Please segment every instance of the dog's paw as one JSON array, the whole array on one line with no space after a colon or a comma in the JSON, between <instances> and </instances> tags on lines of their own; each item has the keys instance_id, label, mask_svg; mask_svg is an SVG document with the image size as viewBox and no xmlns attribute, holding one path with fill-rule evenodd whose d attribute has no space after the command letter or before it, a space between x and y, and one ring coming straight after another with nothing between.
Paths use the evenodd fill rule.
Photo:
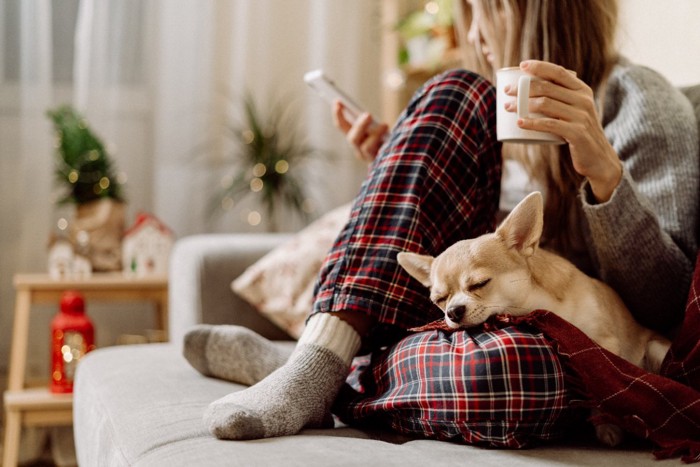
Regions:
<instances>
[{"instance_id":1,"label":"dog's paw","mask_svg":"<svg viewBox=\"0 0 700 467\"><path fill-rule=\"evenodd\" d=\"M624 432L619 426L612 424L605 423L596 426L595 428L597 439L604 444L610 447L614 447L619 445L623 441L624 437Z\"/></svg>"}]
</instances>

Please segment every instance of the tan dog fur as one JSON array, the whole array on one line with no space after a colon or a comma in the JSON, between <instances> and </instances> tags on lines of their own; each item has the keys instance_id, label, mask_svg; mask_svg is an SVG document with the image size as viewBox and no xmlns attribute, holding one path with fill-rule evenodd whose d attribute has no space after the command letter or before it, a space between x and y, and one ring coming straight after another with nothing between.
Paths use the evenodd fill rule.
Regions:
<instances>
[{"instance_id":1,"label":"tan dog fur","mask_svg":"<svg viewBox=\"0 0 700 467\"><path fill-rule=\"evenodd\" d=\"M543 203L541 193L534 192L521 201L494 232L472 239L457 242L436 257L403 252L397 256L399 264L413 277L430 289L430 299L445 312L446 323L452 328L469 327L483 323L491 316L501 314L523 316L537 309L549 310L576 326L602 347L640 367L656 373L670 345L669 341L661 335L638 324L615 291L600 280L589 277L564 258L539 247L543 224ZM611 433L603 428L604 433L598 432L598 437L607 444L613 445L622 440L621 433Z\"/></svg>"}]
</instances>

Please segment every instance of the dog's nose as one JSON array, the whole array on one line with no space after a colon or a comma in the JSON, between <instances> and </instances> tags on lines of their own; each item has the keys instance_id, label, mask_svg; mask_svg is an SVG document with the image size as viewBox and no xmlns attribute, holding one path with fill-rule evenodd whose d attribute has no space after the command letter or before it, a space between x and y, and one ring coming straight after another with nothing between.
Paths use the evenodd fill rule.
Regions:
<instances>
[{"instance_id":1,"label":"dog's nose","mask_svg":"<svg viewBox=\"0 0 700 467\"><path fill-rule=\"evenodd\" d=\"M446 312L447 317L453 322L457 323L461 321L464 316L466 312L466 307L463 305L457 305L449 308Z\"/></svg>"}]
</instances>

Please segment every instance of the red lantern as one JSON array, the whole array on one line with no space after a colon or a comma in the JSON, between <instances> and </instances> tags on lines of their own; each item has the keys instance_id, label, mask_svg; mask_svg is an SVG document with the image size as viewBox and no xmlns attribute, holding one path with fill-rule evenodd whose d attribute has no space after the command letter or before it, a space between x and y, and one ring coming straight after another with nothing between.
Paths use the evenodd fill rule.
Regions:
<instances>
[{"instance_id":1,"label":"red lantern","mask_svg":"<svg viewBox=\"0 0 700 467\"><path fill-rule=\"evenodd\" d=\"M85 313L84 299L78 291L65 291L62 296L60 303L60 310L53 319L51 323L52 337L52 375L51 392L58 393L69 393L73 391L73 381L77 364L84 355L95 348L94 341L94 329L92 323Z\"/></svg>"}]
</instances>

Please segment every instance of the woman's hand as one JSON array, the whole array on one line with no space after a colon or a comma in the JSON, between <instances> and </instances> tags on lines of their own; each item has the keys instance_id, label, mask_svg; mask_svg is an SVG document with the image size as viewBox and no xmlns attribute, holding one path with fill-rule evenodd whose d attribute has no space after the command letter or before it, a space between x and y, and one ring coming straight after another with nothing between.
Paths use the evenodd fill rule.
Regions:
<instances>
[{"instance_id":1,"label":"woman's hand","mask_svg":"<svg viewBox=\"0 0 700 467\"><path fill-rule=\"evenodd\" d=\"M369 113L364 113L357 118L354 123L350 123L346 118L344 113L346 109L340 101L336 100L333 105L333 116L334 124L344 133L349 144L355 149L356 155L359 159L368 163L372 162L376 157L389 129L388 125L384 123L375 123L372 117Z\"/></svg>"},{"instance_id":2,"label":"woman's hand","mask_svg":"<svg viewBox=\"0 0 700 467\"><path fill-rule=\"evenodd\" d=\"M517 120L520 128L551 133L561 137L569 144L574 169L588 180L594 195L598 202L604 202L610 199L622 176L622 164L616 152L607 140L595 106L594 94L591 88L573 74L562 67L548 62L529 60L521 63L520 69L542 80L531 80L529 110L546 116L542 118L525 118ZM516 111L516 103L508 103L505 108L510 111ZM506 94L513 96L517 95L517 89L507 89Z\"/></svg>"}]
</instances>

